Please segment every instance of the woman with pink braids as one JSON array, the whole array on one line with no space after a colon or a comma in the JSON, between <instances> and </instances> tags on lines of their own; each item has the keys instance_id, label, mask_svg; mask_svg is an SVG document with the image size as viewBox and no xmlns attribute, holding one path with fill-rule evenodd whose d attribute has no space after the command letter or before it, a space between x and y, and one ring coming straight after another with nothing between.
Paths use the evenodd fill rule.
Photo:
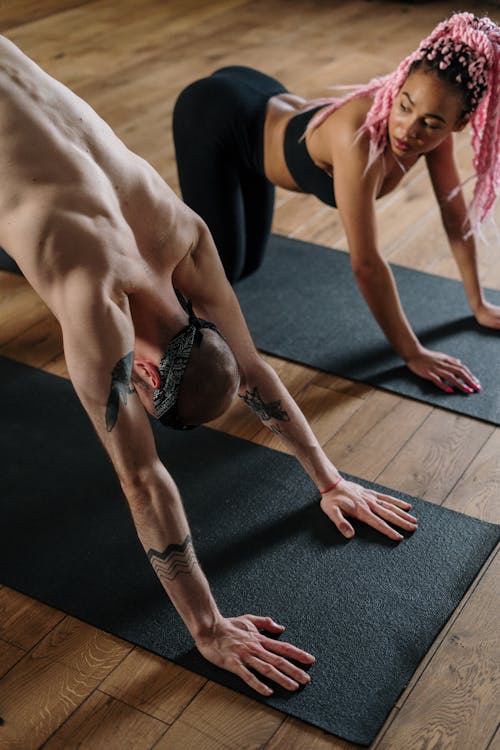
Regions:
<instances>
[{"instance_id":1,"label":"woman with pink braids","mask_svg":"<svg viewBox=\"0 0 500 750\"><path fill-rule=\"evenodd\" d=\"M312 194L340 211L348 240L352 267L359 288L386 337L413 372L451 393L454 387L469 393L482 388L473 374L460 360L422 347L404 313L390 267L377 248L374 200L392 191L421 156L425 157L449 242L460 271L470 306L479 324L500 329L500 308L486 302L479 283L474 234L490 214L500 186L500 28L487 17L479 19L468 13L458 13L441 23L393 73L373 80L342 99L305 100L288 92L278 81L258 71L240 66L226 67L190 85L179 95L174 112L174 136L180 184L185 202L205 220L212 232L229 280L236 281L260 266L271 227L275 186ZM453 134L471 124L476 183L471 205L466 207L453 155Z\"/></svg>"}]
</instances>

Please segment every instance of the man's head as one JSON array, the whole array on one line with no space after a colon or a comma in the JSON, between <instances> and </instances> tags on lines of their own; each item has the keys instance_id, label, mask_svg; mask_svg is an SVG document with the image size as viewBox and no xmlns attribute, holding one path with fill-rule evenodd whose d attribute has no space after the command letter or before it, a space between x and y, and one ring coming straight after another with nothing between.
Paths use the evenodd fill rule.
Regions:
<instances>
[{"instance_id":1,"label":"man's head","mask_svg":"<svg viewBox=\"0 0 500 750\"><path fill-rule=\"evenodd\" d=\"M185 308L189 316L188 324L171 339L159 363L141 358L135 358L132 381L145 408L165 425L177 429L185 429L215 419L227 410L238 390L240 379L238 365L231 350L215 325L196 317L189 303Z\"/></svg>"}]
</instances>

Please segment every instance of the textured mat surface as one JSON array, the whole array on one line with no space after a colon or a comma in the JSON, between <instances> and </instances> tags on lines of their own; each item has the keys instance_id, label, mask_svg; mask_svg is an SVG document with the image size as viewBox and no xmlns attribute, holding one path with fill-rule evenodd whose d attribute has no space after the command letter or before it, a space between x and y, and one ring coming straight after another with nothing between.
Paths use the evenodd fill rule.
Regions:
<instances>
[{"instance_id":1,"label":"textured mat surface","mask_svg":"<svg viewBox=\"0 0 500 750\"><path fill-rule=\"evenodd\" d=\"M392 266L405 311L420 340L431 349L443 351L462 360L480 380L484 391L468 395L443 393L430 383L413 375L386 342L358 289L352 273L348 254L316 245L273 235L262 267L253 275L236 284L235 289L256 344L261 350L335 374L361 381L462 414L500 424L500 332L480 327L471 315L461 283L399 266ZM486 296L490 302L500 305L500 291L488 290Z\"/></svg>"},{"instance_id":2,"label":"textured mat surface","mask_svg":"<svg viewBox=\"0 0 500 750\"><path fill-rule=\"evenodd\" d=\"M22 274L19 268L13 259L0 247L0 270L15 273Z\"/></svg>"},{"instance_id":3,"label":"textured mat surface","mask_svg":"<svg viewBox=\"0 0 500 750\"><path fill-rule=\"evenodd\" d=\"M265 703L353 742L370 743L410 677L484 562L499 536L499 528L417 499L413 503L421 528L398 546L359 524L355 538L346 543L319 508L317 491L297 463L289 456L204 428L186 434L155 430L159 452L181 488L198 554L224 614L266 613L287 625L286 638L316 654L311 684L293 696L279 691ZM3 481L0 496L0 582L27 594L237 690L251 694L237 679L202 660L156 579L137 538L112 468L67 380L0 358L0 473Z\"/></svg>"}]
</instances>

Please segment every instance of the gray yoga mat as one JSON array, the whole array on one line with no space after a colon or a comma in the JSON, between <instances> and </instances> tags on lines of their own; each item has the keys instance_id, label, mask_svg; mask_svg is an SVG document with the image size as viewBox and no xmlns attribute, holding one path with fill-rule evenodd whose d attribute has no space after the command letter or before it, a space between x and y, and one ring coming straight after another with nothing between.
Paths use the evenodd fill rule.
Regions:
<instances>
[{"instance_id":1,"label":"gray yoga mat","mask_svg":"<svg viewBox=\"0 0 500 750\"><path fill-rule=\"evenodd\" d=\"M358 744L370 743L427 650L463 596L500 536L498 527L417 499L412 502L421 527L398 545L355 521L356 537L347 543L320 510L317 490L292 457L204 427L185 434L154 427L159 453L181 488L197 552L223 614L267 614L287 625L286 638L316 655L311 684L293 695L278 688L271 699L259 699L236 678L203 660L159 584L140 545L114 472L68 381L0 357L0 471L2 479L0 498L0 582L300 719Z\"/></svg>"},{"instance_id":2,"label":"gray yoga mat","mask_svg":"<svg viewBox=\"0 0 500 750\"><path fill-rule=\"evenodd\" d=\"M483 388L482 392L468 395L461 393L445 394L430 383L412 374L388 345L359 291L352 273L348 254L313 244L273 234L262 267L256 272L234 286L254 340L260 350L334 374L368 383L381 388L459 413L500 425L500 332L480 327L470 313L462 283L395 265L391 265L404 308L413 327L423 344L461 359L479 379ZM500 306L500 291L487 290L487 300Z\"/></svg>"}]
</instances>

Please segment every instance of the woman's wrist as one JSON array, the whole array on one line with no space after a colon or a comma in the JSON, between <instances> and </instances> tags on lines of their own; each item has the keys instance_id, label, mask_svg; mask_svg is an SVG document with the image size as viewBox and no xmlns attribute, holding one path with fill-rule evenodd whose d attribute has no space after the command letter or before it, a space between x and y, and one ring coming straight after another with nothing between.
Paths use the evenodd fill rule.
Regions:
<instances>
[{"instance_id":1,"label":"woman's wrist","mask_svg":"<svg viewBox=\"0 0 500 750\"><path fill-rule=\"evenodd\" d=\"M399 353L404 362L407 363L411 360L417 357L423 353L424 348L415 336L415 340L411 342L408 346L401 349Z\"/></svg>"}]
</instances>

